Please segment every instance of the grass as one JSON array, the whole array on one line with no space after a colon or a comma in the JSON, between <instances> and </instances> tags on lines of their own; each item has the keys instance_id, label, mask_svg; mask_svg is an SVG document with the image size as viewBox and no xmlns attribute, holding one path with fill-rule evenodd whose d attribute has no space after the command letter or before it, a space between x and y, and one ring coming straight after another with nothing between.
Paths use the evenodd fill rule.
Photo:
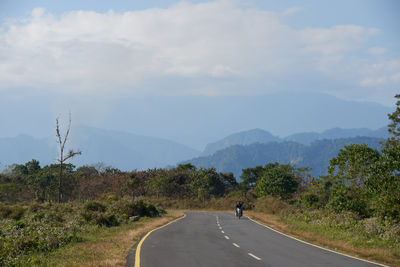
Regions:
<instances>
[{"instance_id":1,"label":"grass","mask_svg":"<svg viewBox=\"0 0 400 267\"><path fill-rule=\"evenodd\" d=\"M94 231L86 234L83 237L84 241L79 243L74 243L50 253L35 255L34 260L38 262L34 265L41 266L125 266L126 262L126 258L130 249L139 239L142 234L177 218L183 216L183 212L178 210L168 210L166 215L162 217L152 218L143 218L138 221L120 226L108 228L104 227L98 228Z\"/></svg>"},{"instance_id":2,"label":"grass","mask_svg":"<svg viewBox=\"0 0 400 267\"><path fill-rule=\"evenodd\" d=\"M256 220L264 223L277 230L308 242L337 251L364 259L380 263L384 263L393 266L400 266L400 249L398 245L397 246L377 238L367 238L353 230L336 227L330 227L326 225L322 225L310 224L302 220L292 217L284 218L281 216L252 211L247 211L245 214Z\"/></svg>"},{"instance_id":3,"label":"grass","mask_svg":"<svg viewBox=\"0 0 400 267\"><path fill-rule=\"evenodd\" d=\"M81 242L88 244L104 244L104 238L110 238L117 235L121 232L134 229L142 224L151 224L148 218L156 218L165 213L164 209L156 207L150 203L140 199L136 200L128 198L113 198L102 199L95 201L60 203L30 203L11 206L0 204L0 266L30 266L35 265L46 266L62 265L69 262L63 259L59 264L53 264L47 255L56 255L67 248L80 247ZM80 249L69 255L71 259L76 259L75 255L85 256L85 250ZM132 216L139 216L143 219L138 222L133 222L128 218ZM101 253L94 254L88 251L87 255L102 259ZM115 239L114 244L119 245L119 241ZM131 244L135 243L130 240Z\"/></svg>"}]
</instances>

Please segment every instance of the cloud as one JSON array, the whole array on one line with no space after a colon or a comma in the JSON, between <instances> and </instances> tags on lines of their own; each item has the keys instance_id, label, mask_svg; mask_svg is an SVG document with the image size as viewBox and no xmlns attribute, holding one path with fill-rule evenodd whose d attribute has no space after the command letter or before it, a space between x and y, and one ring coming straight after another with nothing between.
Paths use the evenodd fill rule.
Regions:
<instances>
[{"instance_id":1,"label":"cloud","mask_svg":"<svg viewBox=\"0 0 400 267\"><path fill-rule=\"evenodd\" d=\"M118 13L111 10L105 13L89 11L72 11L56 16L39 8L32 10L30 17L19 21L13 20L1 26L0 39L0 90L27 86L36 90L89 95L106 95L122 93L135 94L155 93L160 94L204 94L208 95L250 93L254 91L267 93L285 86L285 82L296 77L326 77L330 79L344 81L349 84L373 85L378 83L369 81L369 70L374 62L358 58L356 52L364 48L368 40L380 32L376 29L353 25L336 25L331 27L294 29L281 22L281 15L288 15L300 11L299 7L289 8L281 14L259 9L238 7L234 1L216 1L197 4L182 2L165 9L156 8ZM396 66L387 75L396 75L399 70ZM396 78L382 80L381 85L388 81L395 82L397 76L392 76ZM172 87L167 81L174 80Z\"/></svg>"},{"instance_id":2,"label":"cloud","mask_svg":"<svg viewBox=\"0 0 400 267\"><path fill-rule=\"evenodd\" d=\"M383 47L372 47L368 49L368 52L372 55L381 55L385 53L386 51L387 50Z\"/></svg>"},{"instance_id":3,"label":"cloud","mask_svg":"<svg viewBox=\"0 0 400 267\"><path fill-rule=\"evenodd\" d=\"M370 34L368 30L360 26L352 25L339 25L328 28L312 28L301 30L298 32L300 38L305 45L305 49L310 52L314 52L325 55L332 55L357 49L363 44Z\"/></svg>"},{"instance_id":4,"label":"cloud","mask_svg":"<svg viewBox=\"0 0 400 267\"><path fill-rule=\"evenodd\" d=\"M373 78L366 78L363 80L362 80L360 84L363 86L376 86L384 84L386 82L386 78L384 77L375 77Z\"/></svg>"},{"instance_id":5,"label":"cloud","mask_svg":"<svg viewBox=\"0 0 400 267\"><path fill-rule=\"evenodd\" d=\"M400 72L393 74L391 77L392 80L397 82L400 81Z\"/></svg>"},{"instance_id":6,"label":"cloud","mask_svg":"<svg viewBox=\"0 0 400 267\"><path fill-rule=\"evenodd\" d=\"M398 94L399 90L400 80L400 60L387 59L389 60L381 60L375 63L366 64L361 67L357 76L360 77L359 85L366 90L358 93L362 96L362 92L368 97L367 99L371 101L375 101L383 103L387 105L393 105L393 96Z\"/></svg>"},{"instance_id":7,"label":"cloud","mask_svg":"<svg viewBox=\"0 0 400 267\"><path fill-rule=\"evenodd\" d=\"M301 7L292 7L285 9L282 13L283 16L286 16L301 12L304 9Z\"/></svg>"}]
</instances>

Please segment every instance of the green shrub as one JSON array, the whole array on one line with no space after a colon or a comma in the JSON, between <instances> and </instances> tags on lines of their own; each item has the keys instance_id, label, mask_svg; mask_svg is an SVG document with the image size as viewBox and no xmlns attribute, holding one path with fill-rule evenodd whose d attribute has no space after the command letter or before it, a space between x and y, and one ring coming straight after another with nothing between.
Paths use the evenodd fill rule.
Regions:
<instances>
[{"instance_id":1,"label":"green shrub","mask_svg":"<svg viewBox=\"0 0 400 267\"><path fill-rule=\"evenodd\" d=\"M107 202L118 201L119 199L119 197L114 193L105 193L100 195L99 199L103 201L109 201Z\"/></svg>"},{"instance_id":2,"label":"green shrub","mask_svg":"<svg viewBox=\"0 0 400 267\"><path fill-rule=\"evenodd\" d=\"M114 214L99 214L95 219L95 223L100 226L104 226L108 227L117 226L120 224L117 218Z\"/></svg>"},{"instance_id":3,"label":"green shrub","mask_svg":"<svg viewBox=\"0 0 400 267\"><path fill-rule=\"evenodd\" d=\"M136 215L152 217L157 216L164 211L149 203L142 200L135 201L130 199L119 199L111 198L105 202L95 201L89 201L84 204L69 203L57 204L43 203L45 204L34 203L25 210L22 206L9 206L0 204L0 266L30 266L36 264L32 262L32 255L36 253L49 252L65 246L73 242L77 242L82 241L81 233L89 231L98 227L113 227L128 222L130 216Z\"/></svg>"},{"instance_id":4,"label":"green shrub","mask_svg":"<svg viewBox=\"0 0 400 267\"><path fill-rule=\"evenodd\" d=\"M59 212L49 212L47 216L47 219L52 222L57 223L61 223L65 221L63 217L63 214Z\"/></svg>"},{"instance_id":5,"label":"green shrub","mask_svg":"<svg viewBox=\"0 0 400 267\"><path fill-rule=\"evenodd\" d=\"M356 212L358 214L364 217L367 217L368 213L367 205L365 199L358 197L359 198L352 197L352 189L343 185L340 185L333 187L327 207L328 209L333 211L336 213L340 213L346 211Z\"/></svg>"},{"instance_id":6,"label":"green shrub","mask_svg":"<svg viewBox=\"0 0 400 267\"><path fill-rule=\"evenodd\" d=\"M309 208L317 208L319 203L319 198L316 194L310 193L306 193L302 195L301 200L304 207Z\"/></svg>"},{"instance_id":7,"label":"green shrub","mask_svg":"<svg viewBox=\"0 0 400 267\"><path fill-rule=\"evenodd\" d=\"M82 213L81 211L81 216L85 221L86 222L91 222L95 216L94 212L88 211L83 211Z\"/></svg>"},{"instance_id":8,"label":"green shrub","mask_svg":"<svg viewBox=\"0 0 400 267\"><path fill-rule=\"evenodd\" d=\"M7 218L16 220L20 220L23 217L25 213L25 209L23 207L19 206L13 206L1 205L0 203L0 218Z\"/></svg>"},{"instance_id":9,"label":"green shrub","mask_svg":"<svg viewBox=\"0 0 400 267\"><path fill-rule=\"evenodd\" d=\"M122 215L131 216L139 216L156 217L165 212L163 209L157 207L150 203L146 202L142 200L134 200L122 199L118 201L117 201L110 209L122 216Z\"/></svg>"},{"instance_id":10,"label":"green shrub","mask_svg":"<svg viewBox=\"0 0 400 267\"><path fill-rule=\"evenodd\" d=\"M42 207L43 206L37 203L34 203L30 205L28 209L29 214L30 213L34 213L39 211L44 208Z\"/></svg>"},{"instance_id":11,"label":"green shrub","mask_svg":"<svg viewBox=\"0 0 400 267\"><path fill-rule=\"evenodd\" d=\"M85 205L85 210L90 211L105 212L106 210L106 206L99 202L95 201L88 201Z\"/></svg>"},{"instance_id":12,"label":"green shrub","mask_svg":"<svg viewBox=\"0 0 400 267\"><path fill-rule=\"evenodd\" d=\"M142 200L138 200L140 201L135 201L130 204L130 207L132 211L131 215L135 215L151 217L155 217L160 216L160 212L153 204L145 202Z\"/></svg>"}]
</instances>

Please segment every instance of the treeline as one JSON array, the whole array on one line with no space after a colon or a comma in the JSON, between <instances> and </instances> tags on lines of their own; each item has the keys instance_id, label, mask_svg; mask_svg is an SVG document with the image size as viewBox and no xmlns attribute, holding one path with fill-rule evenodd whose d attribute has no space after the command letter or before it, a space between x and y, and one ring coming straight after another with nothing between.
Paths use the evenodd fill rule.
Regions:
<instances>
[{"instance_id":1,"label":"treeline","mask_svg":"<svg viewBox=\"0 0 400 267\"><path fill-rule=\"evenodd\" d=\"M197 170L192 164L184 164L170 170L162 169L151 169L144 171L123 172L115 168L94 166L83 166L76 169L73 164L64 164L63 171L62 197L63 201L95 199L107 193L112 193L118 196L147 197L153 197L158 198L163 197L180 199L193 198L204 200L214 197L221 197L235 189L238 185L232 173L217 173L214 168ZM36 200L40 202L57 201L57 178L59 174L59 164L54 164L42 167L36 159L23 164L16 164L9 167L0 177L0 201L14 203L20 201Z\"/></svg>"}]
</instances>

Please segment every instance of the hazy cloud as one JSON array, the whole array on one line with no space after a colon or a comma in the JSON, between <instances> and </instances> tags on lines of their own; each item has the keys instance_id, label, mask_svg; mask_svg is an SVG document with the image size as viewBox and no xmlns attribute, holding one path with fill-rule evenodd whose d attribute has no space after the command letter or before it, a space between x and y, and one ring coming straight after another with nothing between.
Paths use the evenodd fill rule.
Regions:
<instances>
[{"instance_id":1,"label":"hazy cloud","mask_svg":"<svg viewBox=\"0 0 400 267\"><path fill-rule=\"evenodd\" d=\"M381 55L385 53L386 51L387 50L383 47L372 47L370 48L369 48L368 52L373 55Z\"/></svg>"},{"instance_id":2,"label":"hazy cloud","mask_svg":"<svg viewBox=\"0 0 400 267\"><path fill-rule=\"evenodd\" d=\"M283 17L284 16L291 15L299 12L303 10L303 8L301 7L291 7L286 9L282 12Z\"/></svg>"},{"instance_id":3,"label":"hazy cloud","mask_svg":"<svg viewBox=\"0 0 400 267\"><path fill-rule=\"evenodd\" d=\"M19 21L9 21L0 28L0 88L29 87L45 90L86 94L108 94L122 91L131 94L159 91L164 94L185 94L192 93L210 95L218 94L251 93L251 89L225 82L227 78L246 81L254 80L259 82L259 87L269 83L262 90L267 92L292 75L301 75L312 77L322 75L334 80L344 81L350 85L373 86L398 85L400 67L392 62L377 63L368 58L363 59L355 53L361 49L365 51L367 40L379 33L378 29L364 27L356 25L338 25L326 28L293 29L281 22L281 15L288 15L301 11L299 7L288 8L282 14L251 8L241 8L230 0L196 4L183 2L166 9L150 9L120 13L113 12L99 13L88 11L72 11L57 17L40 8L33 9L30 17ZM188 86L166 87L164 81L170 79L188 79L199 81ZM368 51L373 54L382 54L386 51L379 47L373 47ZM383 64L382 70L373 64ZM211 81L206 86L202 81ZM373 69L379 69L378 73L373 73Z\"/></svg>"},{"instance_id":4,"label":"hazy cloud","mask_svg":"<svg viewBox=\"0 0 400 267\"><path fill-rule=\"evenodd\" d=\"M400 81L400 72L393 74L391 77L392 80L395 81Z\"/></svg>"}]
</instances>

